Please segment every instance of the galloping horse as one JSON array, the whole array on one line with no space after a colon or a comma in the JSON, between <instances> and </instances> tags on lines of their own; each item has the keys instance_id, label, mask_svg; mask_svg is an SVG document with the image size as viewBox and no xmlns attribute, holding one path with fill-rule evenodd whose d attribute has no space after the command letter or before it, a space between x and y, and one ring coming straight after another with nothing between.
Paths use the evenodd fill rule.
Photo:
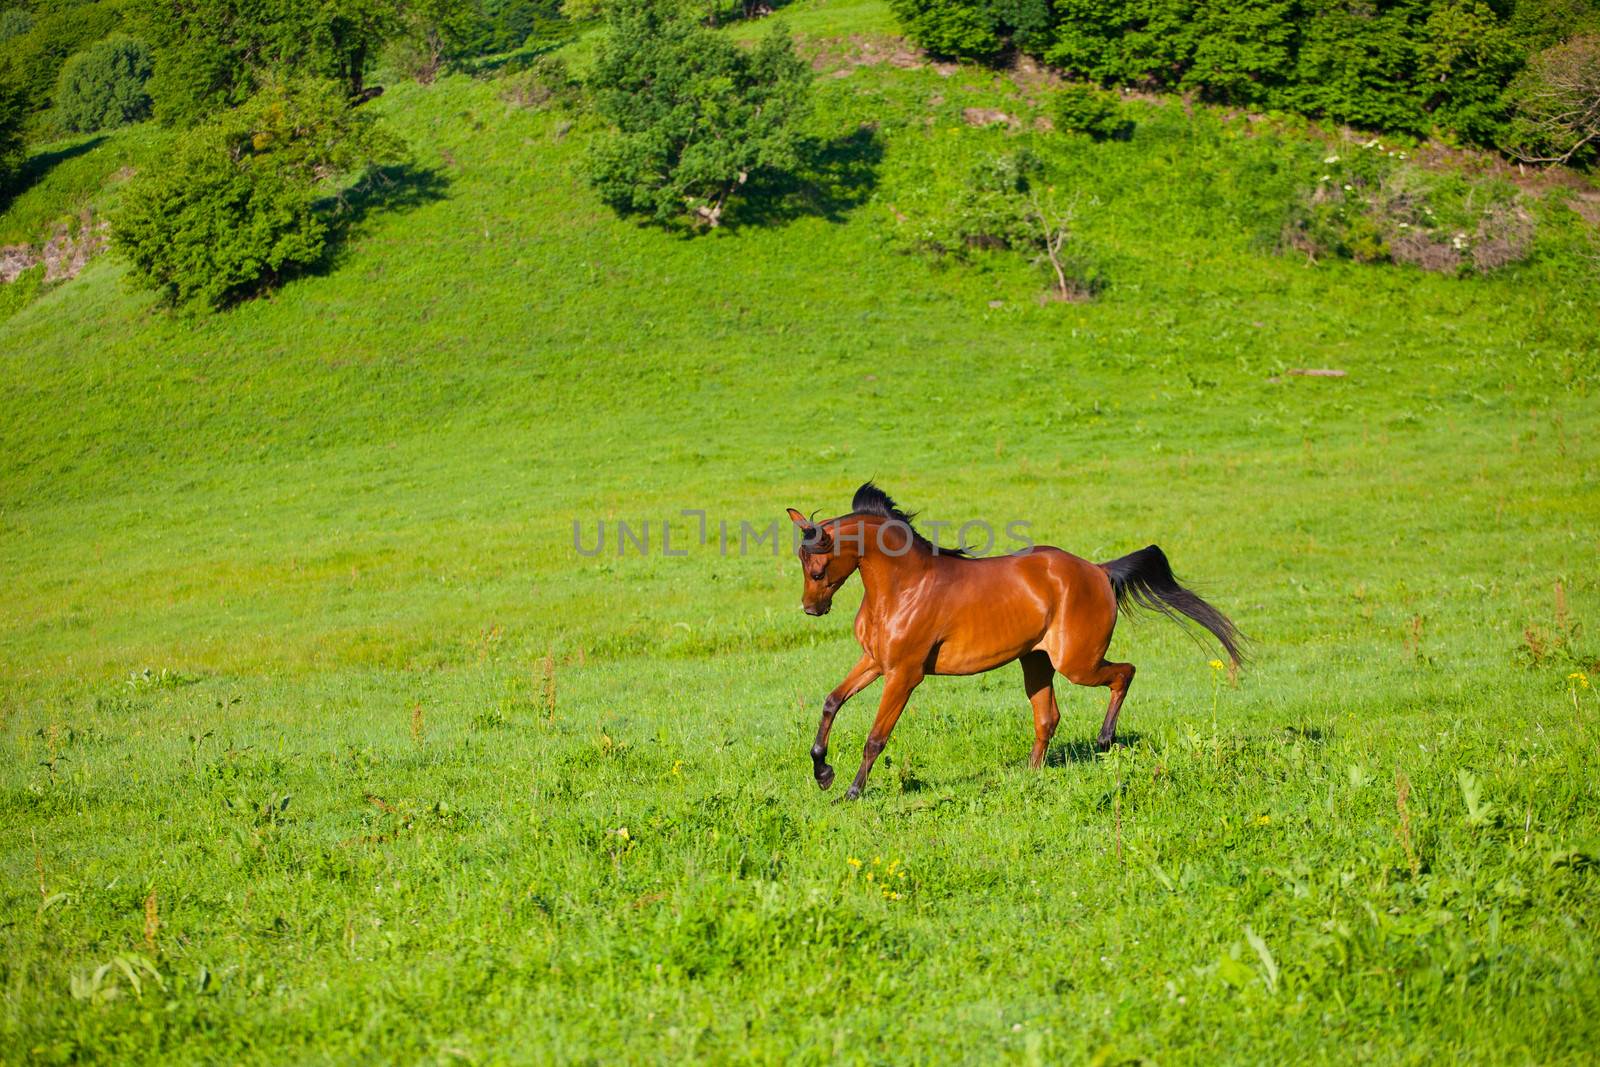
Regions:
<instances>
[{"instance_id":1,"label":"galloping horse","mask_svg":"<svg viewBox=\"0 0 1600 1067\"><path fill-rule=\"evenodd\" d=\"M1105 661L1118 612L1135 604L1171 617L1186 616L1213 633L1237 666L1242 638L1227 617L1176 581L1163 550L1153 545L1107 563L1095 564L1054 547L1040 546L1001 557L973 558L961 551L939 548L922 536L887 494L869 481L855 493L850 513L815 524L793 507L787 512L801 534L798 555L804 571L803 609L812 616L826 615L836 590L859 569L866 590L853 628L864 655L825 700L812 752L816 783L829 789L835 773L826 760L829 733L839 706L881 676L885 680L878 711L865 743L862 763L845 799L858 798L912 691L928 675L980 674L1020 659L1036 728L1029 766L1040 768L1059 719L1052 680L1057 671L1078 685L1110 687L1110 701L1098 739L1101 751L1113 745L1118 715L1136 670L1132 664Z\"/></svg>"}]
</instances>

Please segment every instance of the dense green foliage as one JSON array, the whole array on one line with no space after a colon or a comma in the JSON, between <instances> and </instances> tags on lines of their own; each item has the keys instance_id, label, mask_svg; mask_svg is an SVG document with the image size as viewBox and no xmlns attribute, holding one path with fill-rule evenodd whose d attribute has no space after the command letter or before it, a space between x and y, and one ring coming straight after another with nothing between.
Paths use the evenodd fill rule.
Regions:
<instances>
[{"instance_id":1,"label":"dense green foliage","mask_svg":"<svg viewBox=\"0 0 1600 1067\"><path fill-rule=\"evenodd\" d=\"M1086 134L1096 139L1103 139L1114 136L1124 131L1125 121L1114 95L1087 85L1069 85L1055 93L1052 100L1051 119L1056 129L1061 132Z\"/></svg>"},{"instance_id":2,"label":"dense green foliage","mask_svg":"<svg viewBox=\"0 0 1600 1067\"><path fill-rule=\"evenodd\" d=\"M0 69L11 67L13 80L23 88L29 113L43 113L51 105L62 68L72 56L115 30L122 22L123 0L58 0L41 5L24 20L15 19L11 22L13 36L0 39ZM25 26L25 32L14 32Z\"/></svg>"},{"instance_id":3,"label":"dense green foliage","mask_svg":"<svg viewBox=\"0 0 1600 1067\"><path fill-rule=\"evenodd\" d=\"M799 165L810 90L810 72L781 27L771 32L750 52L683 16L675 0L652 0L614 7L608 11L608 33L588 82L599 115L615 128L594 146L589 179L604 200L619 211L647 214L662 222L685 214L717 226L728 201L751 177Z\"/></svg>"},{"instance_id":4,"label":"dense green foliage","mask_svg":"<svg viewBox=\"0 0 1600 1067\"><path fill-rule=\"evenodd\" d=\"M370 166L399 158L399 144L375 125L370 112L350 108L336 82L307 82L270 86L246 104L181 137L170 160L136 177L113 221L114 245L130 264L133 279L171 304L199 303L218 308L322 260L328 229L315 208L316 193L333 176L358 175Z\"/></svg>"},{"instance_id":5,"label":"dense green foliage","mask_svg":"<svg viewBox=\"0 0 1600 1067\"><path fill-rule=\"evenodd\" d=\"M1214 101L1316 115L1362 127L1421 134L1437 132L1486 145L1496 144L1509 110L1505 89L1531 52L1600 19L1600 6L1589 0L1522 0L1502 8L1479 0L1382 0L1357 7L1338 0L1251 0L1241 3L1199 0L893 0L907 32L922 46L941 54L989 59L1006 47L1016 47L1066 71L1102 82L1192 91Z\"/></svg>"},{"instance_id":6,"label":"dense green foliage","mask_svg":"<svg viewBox=\"0 0 1600 1067\"><path fill-rule=\"evenodd\" d=\"M330 78L341 82L352 97L359 95L380 54L386 54L392 70L427 83L451 61L521 48L535 38L559 36L565 29L557 0L359 0L334 4L319 0L203 0L177 8L160 0L133 0L144 33L157 49L156 75L152 87L158 117L171 126L193 124L248 97L265 79L300 76Z\"/></svg>"},{"instance_id":7,"label":"dense green foliage","mask_svg":"<svg viewBox=\"0 0 1600 1067\"><path fill-rule=\"evenodd\" d=\"M150 51L142 41L122 34L113 34L75 55L63 66L55 94L54 123L64 131L85 132L124 125L149 117L151 101L146 88L152 69Z\"/></svg>"},{"instance_id":8,"label":"dense green foliage","mask_svg":"<svg viewBox=\"0 0 1600 1067\"><path fill-rule=\"evenodd\" d=\"M17 6L0 10L0 44L30 32L35 23L32 13L26 9Z\"/></svg>"},{"instance_id":9,"label":"dense green foliage","mask_svg":"<svg viewBox=\"0 0 1600 1067\"><path fill-rule=\"evenodd\" d=\"M0 207L7 203L11 186L22 158L24 146L24 132L27 116L27 104L25 94L21 87L13 84L6 77L8 71L0 66Z\"/></svg>"},{"instance_id":10,"label":"dense green foliage","mask_svg":"<svg viewBox=\"0 0 1600 1067\"><path fill-rule=\"evenodd\" d=\"M415 0L406 6L399 19L399 28L390 42L385 55L389 65L400 73L425 84L432 82L444 68L447 61L460 58L469 52L480 35L484 22L478 5L457 0Z\"/></svg>"},{"instance_id":11,"label":"dense green foliage","mask_svg":"<svg viewBox=\"0 0 1600 1067\"><path fill-rule=\"evenodd\" d=\"M470 34L464 42L463 49L471 54L491 54L507 52L523 47L532 38L536 40L566 32L562 22L560 0L481 0L481 3L466 5L472 17Z\"/></svg>"},{"instance_id":12,"label":"dense green foliage","mask_svg":"<svg viewBox=\"0 0 1600 1067\"><path fill-rule=\"evenodd\" d=\"M440 21L444 10L459 6L467 0L409 4L402 0L357 0L332 4L321 0L203 0L178 8L162 0L135 0L142 33L156 49L156 70L150 86L157 117L169 125L192 125L249 97L264 81L272 78L311 77L337 80L352 98L363 91L366 75L384 43L415 28L415 19Z\"/></svg>"},{"instance_id":13,"label":"dense green foliage","mask_svg":"<svg viewBox=\"0 0 1600 1067\"><path fill-rule=\"evenodd\" d=\"M1002 44L1002 26L990 5L974 3L969 0L889 0L909 36L920 46L937 55L973 58L989 58L999 52Z\"/></svg>"},{"instance_id":14,"label":"dense green foliage","mask_svg":"<svg viewBox=\"0 0 1600 1067\"><path fill-rule=\"evenodd\" d=\"M825 147L800 184L741 204L764 223L693 240L616 218L585 184L588 119L504 102L505 83L446 74L429 88L399 83L368 108L452 180L445 196L360 220L331 271L302 276L219 317L157 315L110 257L0 323L0 1058L107 1063L631 1062L1586 1063L1600 1040L1600 776L1595 775L1600 602L1600 333L1581 188L1530 191L1541 229L1525 264L1464 278L1273 251L1302 191L1358 147L1305 125L1166 101L1126 100L1130 136L1096 141L1042 131L1050 95L986 71L861 63L849 44L886 29L879 3L797 0L785 17L826 51L806 132ZM1105 693L1060 686L1064 718L1044 771L1025 770L1032 727L1017 668L920 687L860 803L836 807L811 784L807 753L821 698L854 660L852 580L826 620L803 617L792 557L717 551L718 521L782 522L785 505L836 513L868 473L932 521L1026 519L1036 537L1101 560L1152 542L1255 638L1255 660L1233 683L1170 623L1145 617L1120 623L1110 655L1139 664L1115 753L1091 752ZM1034 177L1083 205L1076 226L1116 282L1090 304L1041 302L1042 272L1017 252L976 250L960 270L904 252L898 234L946 211L980 163L1028 150ZM160 155L174 135L148 123L66 143L15 210ZM834 763L849 768L876 706L876 686L841 710ZM614 520L651 521L650 556L616 553ZM572 531L605 520L606 552L579 558ZM969 126L967 108L1003 110L1016 125ZM706 545L684 508L708 509Z\"/></svg>"}]
</instances>

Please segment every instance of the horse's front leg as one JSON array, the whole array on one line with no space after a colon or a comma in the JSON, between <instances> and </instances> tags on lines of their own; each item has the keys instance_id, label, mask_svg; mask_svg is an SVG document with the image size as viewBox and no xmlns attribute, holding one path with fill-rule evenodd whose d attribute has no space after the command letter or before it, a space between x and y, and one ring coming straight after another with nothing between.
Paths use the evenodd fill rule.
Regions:
<instances>
[{"instance_id":1,"label":"horse's front leg","mask_svg":"<svg viewBox=\"0 0 1600 1067\"><path fill-rule=\"evenodd\" d=\"M881 671L871 657L864 654L839 685L825 698L816 737L811 750L814 766L814 773L818 786L826 791L834 781L834 770L826 761L829 734L835 715L844 702L873 682L881 675Z\"/></svg>"},{"instance_id":2,"label":"horse's front leg","mask_svg":"<svg viewBox=\"0 0 1600 1067\"><path fill-rule=\"evenodd\" d=\"M843 799L851 800L859 798L875 761L883 749L911 693L924 677L920 667L913 669L902 668L887 675L877 715L864 746L863 759L857 775Z\"/></svg>"}]
</instances>

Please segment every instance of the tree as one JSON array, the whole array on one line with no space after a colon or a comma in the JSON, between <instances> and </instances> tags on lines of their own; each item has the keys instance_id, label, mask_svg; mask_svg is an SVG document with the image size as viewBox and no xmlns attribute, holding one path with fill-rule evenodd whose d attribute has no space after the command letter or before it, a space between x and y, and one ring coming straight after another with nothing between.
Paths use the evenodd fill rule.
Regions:
<instances>
[{"instance_id":1,"label":"tree","mask_svg":"<svg viewBox=\"0 0 1600 1067\"><path fill-rule=\"evenodd\" d=\"M21 88L12 83L10 70L0 66L0 206L6 202L10 187L22 160L24 146L23 131L27 116L27 107L25 95Z\"/></svg>"},{"instance_id":2,"label":"tree","mask_svg":"<svg viewBox=\"0 0 1600 1067\"><path fill-rule=\"evenodd\" d=\"M402 71L421 84L432 84L448 57L459 54L466 49L468 42L483 35L485 19L475 4L454 0L415 0L405 6L400 19L400 28L391 56Z\"/></svg>"},{"instance_id":3,"label":"tree","mask_svg":"<svg viewBox=\"0 0 1600 1067\"><path fill-rule=\"evenodd\" d=\"M810 109L810 72L782 28L776 28L749 53L684 16L674 0L643 0L607 9L610 34L601 47L589 84L599 113L614 129L594 146L589 163L590 182L618 212L647 214L662 222L686 214L712 227L719 225L729 200L754 174L787 170L801 162L802 125Z\"/></svg>"},{"instance_id":4,"label":"tree","mask_svg":"<svg viewBox=\"0 0 1600 1067\"><path fill-rule=\"evenodd\" d=\"M12 68L12 82L24 91L27 110L31 114L43 112L50 106L61 70L70 58L117 28L122 20L121 0L100 0L100 2L64 3L39 7L28 19L10 18L7 31L12 36L0 38L0 65Z\"/></svg>"},{"instance_id":5,"label":"tree","mask_svg":"<svg viewBox=\"0 0 1600 1067\"><path fill-rule=\"evenodd\" d=\"M184 134L170 159L139 174L130 183L112 226L114 247L128 260L135 285L155 291L169 305L196 303L217 308L244 298L322 260L329 228L317 209L317 193L330 181L400 157L404 150L395 138L377 126L370 113L350 107L340 84L324 80L270 85L248 103Z\"/></svg>"},{"instance_id":6,"label":"tree","mask_svg":"<svg viewBox=\"0 0 1600 1067\"><path fill-rule=\"evenodd\" d=\"M1526 163L1567 163L1593 155L1600 149L1600 35L1579 36L1535 54L1509 91L1515 107L1506 151Z\"/></svg>"},{"instance_id":7,"label":"tree","mask_svg":"<svg viewBox=\"0 0 1600 1067\"><path fill-rule=\"evenodd\" d=\"M365 75L383 43L411 32L419 21L414 12L427 12L422 21L439 21L445 9L471 7L470 0L147 0L134 0L140 33L155 46L155 72L150 86L157 118L167 125L185 126L204 121L218 111L240 104L269 78L311 77L337 80L352 100L365 95Z\"/></svg>"},{"instance_id":8,"label":"tree","mask_svg":"<svg viewBox=\"0 0 1600 1067\"><path fill-rule=\"evenodd\" d=\"M123 34L113 34L72 57L62 68L55 96L55 124L66 131L87 132L137 122L149 116L151 102L146 87L152 68L150 52L144 42Z\"/></svg>"}]
</instances>

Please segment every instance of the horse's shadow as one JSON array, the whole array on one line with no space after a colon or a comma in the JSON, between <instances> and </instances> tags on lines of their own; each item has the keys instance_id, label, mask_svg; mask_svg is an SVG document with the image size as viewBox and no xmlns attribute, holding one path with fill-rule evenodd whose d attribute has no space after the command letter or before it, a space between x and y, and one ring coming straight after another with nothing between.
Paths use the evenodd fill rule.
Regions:
<instances>
[{"instance_id":1,"label":"horse's shadow","mask_svg":"<svg viewBox=\"0 0 1600 1067\"><path fill-rule=\"evenodd\" d=\"M1072 764L1091 763L1107 755L1100 750L1092 738L1081 738L1076 740L1061 742L1053 742L1046 756L1045 765L1049 767L1060 767ZM1135 731L1121 731L1114 746L1132 749L1143 747L1144 736Z\"/></svg>"}]
</instances>

